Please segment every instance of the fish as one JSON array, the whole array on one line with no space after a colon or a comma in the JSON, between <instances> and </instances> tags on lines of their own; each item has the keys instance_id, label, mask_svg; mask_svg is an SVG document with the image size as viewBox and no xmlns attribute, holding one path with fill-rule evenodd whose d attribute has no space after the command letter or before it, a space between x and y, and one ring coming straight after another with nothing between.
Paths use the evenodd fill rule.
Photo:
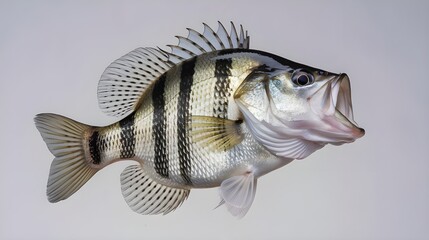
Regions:
<instances>
[{"instance_id":1,"label":"fish","mask_svg":"<svg viewBox=\"0 0 429 240\"><path fill-rule=\"evenodd\" d=\"M298 63L271 53L249 48L250 37L240 24L239 32L232 21L229 33L220 21L216 32L205 23L202 33L189 28L187 37L178 36L178 45L168 45L171 50L149 47L140 47L128 53L111 63L101 75L97 91L100 108L107 114L121 120L107 126L91 126L54 113L42 113L35 116L35 125L53 156L47 186L48 201L54 203L68 198L84 185L97 172L110 164L124 160L134 160L136 163L125 168L120 176L122 194L129 207L135 212L146 215L167 214L178 208L189 196L191 189L219 188L220 202L232 215L241 218L247 214L255 198L258 178L288 164L294 160L303 159L327 145L340 145L353 142L364 135L365 131L354 120L349 76L344 73L335 73Z\"/></svg>"}]
</instances>

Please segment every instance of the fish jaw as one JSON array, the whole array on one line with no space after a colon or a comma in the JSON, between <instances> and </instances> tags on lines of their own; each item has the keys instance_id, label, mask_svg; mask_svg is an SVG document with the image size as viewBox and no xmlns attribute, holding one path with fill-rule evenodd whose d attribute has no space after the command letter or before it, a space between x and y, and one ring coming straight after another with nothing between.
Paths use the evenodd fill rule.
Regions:
<instances>
[{"instance_id":1,"label":"fish jaw","mask_svg":"<svg viewBox=\"0 0 429 240\"><path fill-rule=\"evenodd\" d=\"M343 73L329 80L316 92L308 98L308 100L311 110L319 117L323 127L314 130L319 135L323 135L327 142L335 145L339 145L345 143L349 143L365 135L365 130L359 127L354 120L349 76Z\"/></svg>"}]
</instances>

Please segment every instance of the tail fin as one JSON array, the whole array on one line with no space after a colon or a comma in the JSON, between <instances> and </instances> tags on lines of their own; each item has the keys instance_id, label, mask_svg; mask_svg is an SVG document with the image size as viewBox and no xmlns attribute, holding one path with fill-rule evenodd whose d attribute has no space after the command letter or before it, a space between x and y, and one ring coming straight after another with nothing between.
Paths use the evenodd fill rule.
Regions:
<instances>
[{"instance_id":1,"label":"tail fin","mask_svg":"<svg viewBox=\"0 0 429 240\"><path fill-rule=\"evenodd\" d=\"M94 175L99 169L91 168L85 158L84 143L83 139L85 131L92 127L62 116L54 114L39 114L34 118L36 126L47 145L50 151L55 157L51 165L47 187L47 194L49 202L57 202L66 199L74 193Z\"/></svg>"}]
</instances>

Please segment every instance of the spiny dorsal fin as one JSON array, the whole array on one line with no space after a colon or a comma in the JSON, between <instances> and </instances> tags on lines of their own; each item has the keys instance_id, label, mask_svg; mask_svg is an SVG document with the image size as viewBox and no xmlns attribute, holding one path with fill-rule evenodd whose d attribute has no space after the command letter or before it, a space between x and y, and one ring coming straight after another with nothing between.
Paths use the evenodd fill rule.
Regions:
<instances>
[{"instance_id":1,"label":"spiny dorsal fin","mask_svg":"<svg viewBox=\"0 0 429 240\"><path fill-rule=\"evenodd\" d=\"M176 64L182 61L201 54L213 51L227 49L248 49L250 39L246 30L245 32L240 24L240 34L238 35L234 24L231 21L231 29L229 35L221 22L218 22L218 29L215 33L207 24L203 23L204 29L202 34L192 29L188 28L188 37L176 36L180 42L176 45L168 45L171 49L170 53L164 51L164 53L168 55L168 60L172 63Z\"/></svg>"},{"instance_id":2,"label":"spiny dorsal fin","mask_svg":"<svg viewBox=\"0 0 429 240\"><path fill-rule=\"evenodd\" d=\"M102 110L109 115L114 116L122 116L127 114L135 109L143 93L151 83L169 69L173 64L168 61L168 56L157 49L151 48L138 48L118 59L109 65L101 76L98 87L98 95L99 105Z\"/></svg>"}]
</instances>

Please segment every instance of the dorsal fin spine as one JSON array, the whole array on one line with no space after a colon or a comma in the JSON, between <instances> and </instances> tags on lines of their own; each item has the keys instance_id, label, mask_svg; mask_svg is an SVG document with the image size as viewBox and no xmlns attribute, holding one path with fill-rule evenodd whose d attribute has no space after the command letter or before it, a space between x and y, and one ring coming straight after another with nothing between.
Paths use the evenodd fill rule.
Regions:
<instances>
[{"instance_id":1,"label":"dorsal fin spine","mask_svg":"<svg viewBox=\"0 0 429 240\"><path fill-rule=\"evenodd\" d=\"M180 41L184 41L189 43L193 46L199 50L199 52L197 53L194 52L194 54L198 55L203 53L207 51L195 42L190 39L188 38L190 37L186 38L181 36L177 36L175 37L179 39L179 43Z\"/></svg>"},{"instance_id":2,"label":"dorsal fin spine","mask_svg":"<svg viewBox=\"0 0 429 240\"><path fill-rule=\"evenodd\" d=\"M204 30L203 35L206 36L206 34L206 29L208 33L212 35L212 37L214 37L217 41L216 43L220 45L218 48L215 46L214 42L211 42L209 38L208 39L212 44L217 49L223 49L225 48L221 41L217 35L207 24L203 23L204 27ZM209 36L208 36L206 37L211 37Z\"/></svg>"},{"instance_id":3,"label":"dorsal fin spine","mask_svg":"<svg viewBox=\"0 0 429 240\"><path fill-rule=\"evenodd\" d=\"M197 56L194 53L189 50L177 45L168 45L166 46L170 47L173 54L183 57L185 59L192 58L190 57ZM181 53L185 55L180 55ZM189 55L190 56L185 56L187 55L185 54Z\"/></svg>"},{"instance_id":4,"label":"dorsal fin spine","mask_svg":"<svg viewBox=\"0 0 429 240\"><path fill-rule=\"evenodd\" d=\"M240 48L243 48L244 46L244 33L242 25L240 25L240 41L239 39L240 43Z\"/></svg>"},{"instance_id":5,"label":"dorsal fin spine","mask_svg":"<svg viewBox=\"0 0 429 240\"><path fill-rule=\"evenodd\" d=\"M239 48L245 49L249 49L249 37L240 24L240 32L239 36L233 22L230 22L231 26L230 33L229 35L224 26L221 22L218 22L218 29L216 33L211 27L204 23L203 24L204 28L202 34L190 28L187 28L188 32L188 37L183 37L177 36L180 42L176 45L168 45L171 49L171 53L163 52L169 55L169 61L176 64L187 59L201 54L219 50Z\"/></svg>"},{"instance_id":6,"label":"dorsal fin spine","mask_svg":"<svg viewBox=\"0 0 429 240\"><path fill-rule=\"evenodd\" d=\"M231 25L230 38L234 40L231 43L233 48L237 48L238 46L238 44L237 44L239 41L235 26L234 25L232 21L230 23Z\"/></svg>"},{"instance_id":7,"label":"dorsal fin spine","mask_svg":"<svg viewBox=\"0 0 429 240\"><path fill-rule=\"evenodd\" d=\"M226 49L232 48L232 45L230 37L222 23L219 20L218 23L218 29L217 34L221 40L224 45ZM223 34L225 38L226 36L226 41L222 41L225 40L221 38L222 36ZM227 45L228 43L228 47Z\"/></svg>"},{"instance_id":8,"label":"dorsal fin spine","mask_svg":"<svg viewBox=\"0 0 429 240\"><path fill-rule=\"evenodd\" d=\"M170 53L165 50L158 47L158 50L162 52L162 53L167 55L168 58L168 62L172 65L173 65L177 62L181 62L181 61L185 60L185 59L172 53ZM177 58L177 61L172 61L172 58Z\"/></svg>"},{"instance_id":9,"label":"dorsal fin spine","mask_svg":"<svg viewBox=\"0 0 429 240\"><path fill-rule=\"evenodd\" d=\"M215 51L216 49L203 35L196 31L192 29L188 28L187 29L189 33L188 32L188 37L189 39L192 35L192 33L199 37L199 39L203 41L207 45L209 49L205 49L205 48L203 49L207 52L208 51ZM203 47L202 45L201 47Z\"/></svg>"}]
</instances>

